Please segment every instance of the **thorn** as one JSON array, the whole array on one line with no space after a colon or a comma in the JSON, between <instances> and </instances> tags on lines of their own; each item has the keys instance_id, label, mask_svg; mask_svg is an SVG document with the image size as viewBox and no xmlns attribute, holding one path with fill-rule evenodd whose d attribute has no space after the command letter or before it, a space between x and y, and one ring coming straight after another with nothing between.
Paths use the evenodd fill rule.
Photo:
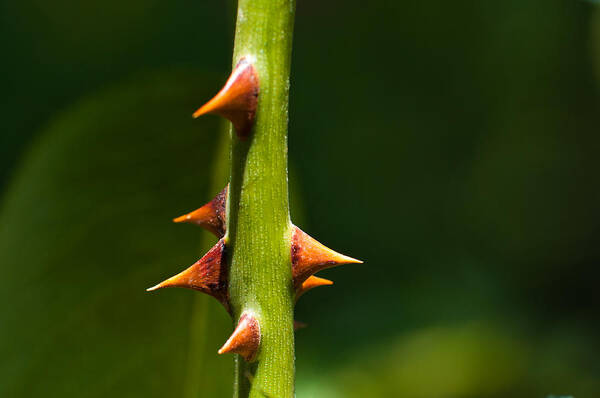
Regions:
<instances>
[{"instance_id":1,"label":"thorn","mask_svg":"<svg viewBox=\"0 0 600 398\"><path fill-rule=\"evenodd\" d=\"M294 320L294 331L296 331L300 329L304 329L305 328L309 326L306 323L299 321Z\"/></svg>"},{"instance_id":2,"label":"thorn","mask_svg":"<svg viewBox=\"0 0 600 398\"><path fill-rule=\"evenodd\" d=\"M227 289L227 268L224 263L225 261L225 245L222 238L200 260L199 260L187 269L149 289L146 291L152 291L163 288L170 287L181 287L200 291L212 296L221 302L229 312Z\"/></svg>"},{"instance_id":3,"label":"thorn","mask_svg":"<svg viewBox=\"0 0 600 398\"><path fill-rule=\"evenodd\" d=\"M211 201L200 208L194 211L174 219L173 221L177 223L192 223L200 226L208 230L219 238L223 237L225 233L226 222L225 221L226 203L228 191L228 185L223 190L216 195Z\"/></svg>"},{"instance_id":4,"label":"thorn","mask_svg":"<svg viewBox=\"0 0 600 398\"><path fill-rule=\"evenodd\" d=\"M333 281L323 278L318 277L311 275L306 279L296 291L296 301L305 293L309 290L320 286L324 286L333 285Z\"/></svg>"},{"instance_id":5,"label":"thorn","mask_svg":"<svg viewBox=\"0 0 600 398\"><path fill-rule=\"evenodd\" d=\"M292 273L295 287L297 289L313 274L324 269L345 264L358 263L363 263L362 261L343 255L332 250L323 245L294 225L291 248L292 264Z\"/></svg>"},{"instance_id":6,"label":"thorn","mask_svg":"<svg viewBox=\"0 0 600 398\"><path fill-rule=\"evenodd\" d=\"M255 357L260 344L260 329L258 321L254 316L244 312L240 318L237 326L230 337L222 347L218 351L219 354L228 353L236 353L242 356L248 362L252 361Z\"/></svg>"},{"instance_id":7,"label":"thorn","mask_svg":"<svg viewBox=\"0 0 600 398\"><path fill-rule=\"evenodd\" d=\"M238 63L224 86L219 93L208 102L196 111L192 116L195 118L208 113L215 113L231 121L240 139L245 139L248 135L254 123L255 114L258 100L259 88L259 83L257 74L252 62L246 57L242 57Z\"/></svg>"}]
</instances>

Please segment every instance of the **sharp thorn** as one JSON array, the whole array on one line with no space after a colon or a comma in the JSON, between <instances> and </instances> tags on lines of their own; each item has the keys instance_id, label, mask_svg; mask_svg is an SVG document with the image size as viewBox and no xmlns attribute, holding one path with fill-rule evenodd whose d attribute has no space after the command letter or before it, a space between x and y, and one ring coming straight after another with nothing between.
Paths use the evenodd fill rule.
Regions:
<instances>
[{"instance_id":1,"label":"sharp thorn","mask_svg":"<svg viewBox=\"0 0 600 398\"><path fill-rule=\"evenodd\" d=\"M218 351L219 354L230 353L235 353L241 355L246 361L251 362L256 356L260 343L260 327L257 319L252 315L248 313L244 313L240 318L237 326L230 337Z\"/></svg>"},{"instance_id":2,"label":"sharp thorn","mask_svg":"<svg viewBox=\"0 0 600 398\"><path fill-rule=\"evenodd\" d=\"M312 289L320 286L324 286L333 285L333 281L323 278L317 277L311 274L296 290L296 302L303 294Z\"/></svg>"},{"instance_id":3,"label":"sharp thorn","mask_svg":"<svg viewBox=\"0 0 600 398\"><path fill-rule=\"evenodd\" d=\"M216 195L211 201L200 208L189 213L176 218L173 221L177 223L192 223L201 226L215 235L219 238L223 237L225 233L226 223L225 219L227 195L228 195L228 185L223 190Z\"/></svg>"},{"instance_id":4,"label":"sharp thorn","mask_svg":"<svg viewBox=\"0 0 600 398\"><path fill-rule=\"evenodd\" d=\"M208 113L215 113L231 121L240 139L246 138L253 126L258 99L259 89L259 81L256 70L250 57L242 57L238 63L224 86L219 93L208 102L197 110L192 116L195 118Z\"/></svg>"},{"instance_id":5,"label":"sharp thorn","mask_svg":"<svg viewBox=\"0 0 600 398\"><path fill-rule=\"evenodd\" d=\"M328 248L314 239L294 225L291 248L292 266L292 271L294 282L294 286L298 289L307 280L309 276L324 269L345 264L358 263L362 263L362 261L343 255Z\"/></svg>"},{"instance_id":6,"label":"sharp thorn","mask_svg":"<svg viewBox=\"0 0 600 398\"><path fill-rule=\"evenodd\" d=\"M229 312L229 306L227 292L227 268L225 265L225 245L222 238L203 257L187 269L147 290L152 291L163 288L172 287L178 287L191 289L200 291L214 297L222 303Z\"/></svg>"}]
</instances>

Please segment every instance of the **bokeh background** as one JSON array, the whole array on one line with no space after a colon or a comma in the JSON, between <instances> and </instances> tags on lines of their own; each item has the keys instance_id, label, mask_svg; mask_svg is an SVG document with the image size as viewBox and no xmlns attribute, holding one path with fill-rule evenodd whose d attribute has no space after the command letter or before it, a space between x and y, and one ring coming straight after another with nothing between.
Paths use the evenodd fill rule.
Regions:
<instances>
[{"instance_id":1,"label":"bokeh background","mask_svg":"<svg viewBox=\"0 0 600 398\"><path fill-rule=\"evenodd\" d=\"M293 214L303 229L333 248L366 262L321 273L336 283L303 296L295 316L310 326L297 332L297 397L362 397L453 398L545 397L551 394L600 397L600 298L598 291L600 252L600 158L600 5L579 0L417 1L298 0L294 44L289 135ZM215 355L232 326L218 302L190 291L174 289L147 295L143 290L193 263L214 238L191 226L172 225L170 219L204 204L224 185L228 143L216 116L193 121L190 114L219 88L230 69L236 4L224 1L94 0L3 0L0 4L1 81L0 192L0 397L227 397L231 395L232 359Z\"/></svg>"}]
</instances>

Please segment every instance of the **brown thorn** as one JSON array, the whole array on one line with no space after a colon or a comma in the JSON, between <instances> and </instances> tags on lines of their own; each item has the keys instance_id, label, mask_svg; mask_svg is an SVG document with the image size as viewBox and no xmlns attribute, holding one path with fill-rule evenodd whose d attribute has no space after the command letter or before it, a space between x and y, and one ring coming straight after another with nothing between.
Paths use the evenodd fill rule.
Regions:
<instances>
[{"instance_id":1,"label":"brown thorn","mask_svg":"<svg viewBox=\"0 0 600 398\"><path fill-rule=\"evenodd\" d=\"M260 327L256 318L252 315L248 313L244 313L240 318L237 326L230 337L218 351L219 354L230 353L235 353L241 355L248 362L252 361L256 356L260 343Z\"/></svg>"},{"instance_id":2,"label":"brown thorn","mask_svg":"<svg viewBox=\"0 0 600 398\"><path fill-rule=\"evenodd\" d=\"M294 320L294 331L296 331L300 329L306 328L309 326L306 323L299 321Z\"/></svg>"},{"instance_id":3,"label":"brown thorn","mask_svg":"<svg viewBox=\"0 0 600 398\"><path fill-rule=\"evenodd\" d=\"M295 289L298 289L309 276L321 270L339 265L355 263L362 263L362 261L343 255L328 248L320 243L297 227L294 226L291 249L292 265L292 272Z\"/></svg>"},{"instance_id":4,"label":"brown thorn","mask_svg":"<svg viewBox=\"0 0 600 398\"><path fill-rule=\"evenodd\" d=\"M201 226L220 238L224 237L226 225L225 217L227 196L228 194L228 185L223 190L216 195L211 201L200 208L182 216L175 218L173 221L177 223L192 223Z\"/></svg>"},{"instance_id":5,"label":"brown thorn","mask_svg":"<svg viewBox=\"0 0 600 398\"><path fill-rule=\"evenodd\" d=\"M187 269L149 289L146 291L152 291L163 288L170 287L178 287L191 289L200 291L214 297L222 303L229 312L229 307L227 291L227 268L225 265L225 245L222 238L203 257Z\"/></svg>"},{"instance_id":6,"label":"brown thorn","mask_svg":"<svg viewBox=\"0 0 600 398\"><path fill-rule=\"evenodd\" d=\"M196 111L192 116L195 118L208 113L215 113L231 121L240 139L245 139L250 132L254 123L259 91L259 80L254 66L249 57L242 57L238 63L224 86L219 93L208 102Z\"/></svg>"},{"instance_id":7,"label":"brown thorn","mask_svg":"<svg viewBox=\"0 0 600 398\"><path fill-rule=\"evenodd\" d=\"M317 287L324 286L333 285L333 281L323 278L318 277L311 275L304 281L296 291L296 301L305 293L310 290Z\"/></svg>"}]
</instances>

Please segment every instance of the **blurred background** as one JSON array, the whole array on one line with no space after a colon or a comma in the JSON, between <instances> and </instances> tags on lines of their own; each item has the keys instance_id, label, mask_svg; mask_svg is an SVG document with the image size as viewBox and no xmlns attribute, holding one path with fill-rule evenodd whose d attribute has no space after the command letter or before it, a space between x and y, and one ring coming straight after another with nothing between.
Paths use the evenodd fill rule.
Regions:
<instances>
[{"instance_id":1,"label":"blurred background","mask_svg":"<svg viewBox=\"0 0 600 398\"><path fill-rule=\"evenodd\" d=\"M321 272L336 285L311 291L297 304L296 317L310 326L297 332L297 397L385 397L434 398L600 396L600 317L599 313L600 159L600 4L576 0L418 1L298 0L294 40L289 139L293 215L299 226L326 245L366 262ZM192 226L173 225L170 219L201 206L220 190L226 178L227 141L216 116L192 120L191 113L218 90L230 70L236 4L224 1L92 0L2 0L0 11L1 72L0 201L0 387L1 397L230 397L233 358L215 354L232 329L228 317L215 300L190 291L174 289L148 294L143 290L193 263L214 238Z\"/></svg>"}]
</instances>

